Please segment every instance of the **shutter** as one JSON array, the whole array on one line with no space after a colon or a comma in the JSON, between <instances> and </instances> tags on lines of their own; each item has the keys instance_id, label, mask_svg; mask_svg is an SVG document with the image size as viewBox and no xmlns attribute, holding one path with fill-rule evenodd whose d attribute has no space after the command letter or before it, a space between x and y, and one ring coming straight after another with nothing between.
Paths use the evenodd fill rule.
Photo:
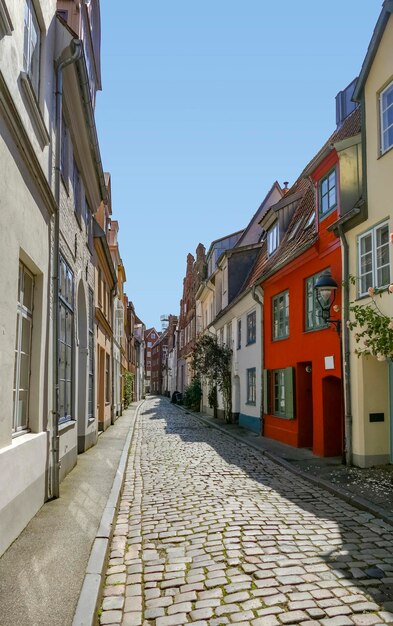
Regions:
<instances>
[{"instance_id":1,"label":"shutter","mask_svg":"<svg viewBox=\"0 0 393 626\"><path fill-rule=\"evenodd\" d=\"M294 368L291 367L284 369L285 400L286 414L287 419L294 419L295 417L294 389Z\"/></svg>"},{"instance_id":2,"label":"shutter","mask_svg":"<svg viewBox=\"0 0 393 626\"><path fill-rule=\"evenodd\" d=\"M271 386L270 382L271 378L271 374L270 370L264 369L263 372L263 384L262 388L263 400L263 411L265 415L270 414L271 410L271 401L270 403L271 395Z\"/></svg>"}]
</instances>

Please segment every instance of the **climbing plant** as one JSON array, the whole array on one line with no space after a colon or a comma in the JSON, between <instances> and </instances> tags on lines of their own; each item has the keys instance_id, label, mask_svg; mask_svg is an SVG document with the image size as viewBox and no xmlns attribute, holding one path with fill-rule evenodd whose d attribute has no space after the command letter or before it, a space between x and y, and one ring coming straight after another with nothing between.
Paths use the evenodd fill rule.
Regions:
<instances>
[{"instance_id":1,"label":"climbing plant","mask_svg":"<svg viewBox=\"0 0 393 626\"><path fill-rule=\"evenodd\" d=\"M386 292L389 294L393 294L393 283L387 288L380 289L371 287L367 290L372 299L371 302L350 305L350 311L352 318L347 323L348 327L355 332L354 337L358 345L356 352L358 356L374 355L379 361L383 361L387 359L393 359L393 318L382 312L378 305L377 298L382 298L382 293Z\"/></svg>"},{"instance_id":2,"label":"climbing plant","mask_svg":"<svg viewBox=\"0 0 393 626\"><path fill-rule=\"evenodd\" d=\"M189 386L188 385L184 391L183 398L183 402L186 407L190 408L195 411L200 411L200 403L202 395L202 391L200 379L194 376Z\"/></svg>"},{"instance_id":3,"label":"climbing plant","mask_svg":"<svg viewBox=\"0 0 393 626\"><path fill-rule=\"evenodd\" d=\"M210 389L217 388L221 392L223 397L225 418L229 422L232 409L231 402L231 362L232 350L226 346L218 343L216 336L208 334L204 334L198 339L193 352L192 361L192 367L195 375L208 384Z\"/></svg>"},{"instance_id":4,"label":"climbing plant","mask_svg":"<svg viewBox=\"0 0 393 626\"><path fill-rule=\"evenodd\" d=\"M130 372L126 371L125 373L124 371L124 403L126 409L131 403L133 399L134 374Z\"/></svg>"}]
</instances>

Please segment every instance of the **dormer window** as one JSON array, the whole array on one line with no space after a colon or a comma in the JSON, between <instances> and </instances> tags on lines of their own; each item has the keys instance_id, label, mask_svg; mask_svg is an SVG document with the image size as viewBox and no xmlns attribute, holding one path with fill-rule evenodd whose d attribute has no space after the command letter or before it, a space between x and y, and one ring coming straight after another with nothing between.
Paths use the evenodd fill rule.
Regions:
<instances>
[{"instance_id":1,"label":"dormer window","mask_svg":"<svg viewBox=\"0 0 393 626\"><path fill-rule=\"evenodd\" d=\"M393 147L393 82L391 82L382 92L380 96L381 134L381 154Z\"/></svg>"},{"instance_id":2,"label":"dormer window","mask_svg":"<svg viewBox=\"0 0 393 626\"><path fill-rule=\"evenodd\" d=\"M336 170L334 167L325 177L321 179L319 186L319 209L321 217L325 216L333 210L337 205L336 180Z\"/></svg>"},{"instance_id":3,"label":"dormer window","mask_svg":"<svg viewBox=\"0 0 393 626\"><path fill-rule=\"evenodd\" d=\"M279 241L279 225L277 221L268 231L267 234L267 241L268 255L270 256L277 249Z\"/></svg>"}]
</instances>

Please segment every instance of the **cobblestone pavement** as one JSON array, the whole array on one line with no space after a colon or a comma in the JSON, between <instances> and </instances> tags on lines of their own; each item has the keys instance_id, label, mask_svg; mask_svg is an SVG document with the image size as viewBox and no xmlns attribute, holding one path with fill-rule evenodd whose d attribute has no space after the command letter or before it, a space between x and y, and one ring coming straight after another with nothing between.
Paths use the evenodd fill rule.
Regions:
<instances>
[{"instance_id":1,"label":"cobblestone pavement","mask_svg":"<svg viewBox=\"0 0 393 626\"><path fill-rule=\"evenodd\" d=\"M393 528L384 522L354 508L330 494L313 486L220 432L204 425L162 400L156 398L145 401L134 435L122 498L112 543L99 623L126 626L177 626L190 623L199 626L230 624L260 626L279 626L297 624L304 626L372 626L393 623Z\"/></svg>"}]
</instances>

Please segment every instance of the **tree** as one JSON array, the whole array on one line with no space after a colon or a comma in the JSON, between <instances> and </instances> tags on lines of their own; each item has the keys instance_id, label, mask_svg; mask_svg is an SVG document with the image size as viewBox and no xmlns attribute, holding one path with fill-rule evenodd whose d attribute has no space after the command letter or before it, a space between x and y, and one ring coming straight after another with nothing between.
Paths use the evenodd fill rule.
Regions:
<instances>
[{"instance_id":1,"label":"tree","mask_svg":"<svg viewBox=\"0 0 393 626\"><path fill-rule=\"evenodd\" d=\"M192 367L196 376L207 382L210 388L217 387L221 392L223 397L225 417L226 421L230 421L232 409L231 394L231 364L232 350L225 346L218 343L216 336L208 334L204 334L198 339L193 352L192 359Z\"/></svg>"}]
</instances>

